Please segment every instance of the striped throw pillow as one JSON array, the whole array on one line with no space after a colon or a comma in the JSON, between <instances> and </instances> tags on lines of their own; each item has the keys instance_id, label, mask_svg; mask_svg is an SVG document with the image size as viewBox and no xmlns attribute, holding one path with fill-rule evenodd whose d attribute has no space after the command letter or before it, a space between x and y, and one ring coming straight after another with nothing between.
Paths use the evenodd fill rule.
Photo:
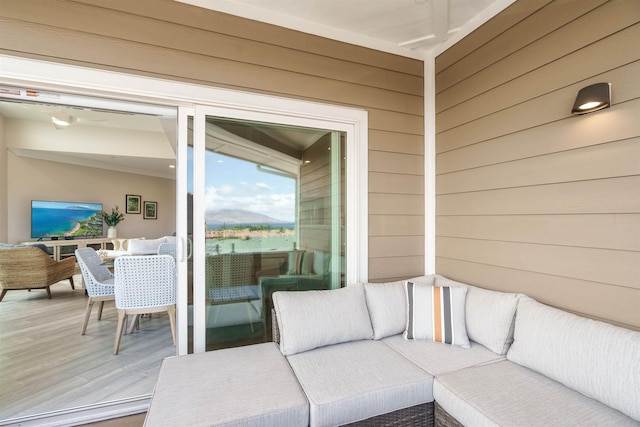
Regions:
<instances>
[{"instance_id":1,"label":"striped throw pillow","mask_svg":"<svg viewBox=\"0 0 640 427\"><path fill-rule=\"evenodd\" d=\"M404 284L407 306L407 321L403 337L408 340L431 340L435 342L445 343L465 348L471 348L466 330L465 317L466 287L434 286L418 284L407 280Z\"/></svg>"},{"instance_id":2,"label":"striped throw pillow","mask_svg":"<svg viewBox=\"0 0 640 427\"><path fill-rule=\"evenodd\" d=\"M301 269L303 258L305 251L293 251L288 254L288 266L287 275L296 275L301 274Z\"/></svg>"}]
</instances>

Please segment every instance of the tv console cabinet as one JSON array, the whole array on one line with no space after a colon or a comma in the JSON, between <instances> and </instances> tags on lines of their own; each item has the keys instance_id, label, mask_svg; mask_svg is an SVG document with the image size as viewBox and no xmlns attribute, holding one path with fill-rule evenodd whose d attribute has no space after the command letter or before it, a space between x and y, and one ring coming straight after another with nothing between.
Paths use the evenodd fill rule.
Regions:
<instances>
[{"instance_id":1,"label":"tv console cabinet","mask_svg":"<svg viewBox=\"0 0 640 427\"><path fill-rule=\"evenodd\" d=\"M32 241L20 242L20 244L43 244L47 247L52 258L57 261L75 255L75 250L79 248L91 247L97 250L102 249L113 249L112 238L89 238L87 239L64 239L40 241Z\"/></svg>"}]
</instances>

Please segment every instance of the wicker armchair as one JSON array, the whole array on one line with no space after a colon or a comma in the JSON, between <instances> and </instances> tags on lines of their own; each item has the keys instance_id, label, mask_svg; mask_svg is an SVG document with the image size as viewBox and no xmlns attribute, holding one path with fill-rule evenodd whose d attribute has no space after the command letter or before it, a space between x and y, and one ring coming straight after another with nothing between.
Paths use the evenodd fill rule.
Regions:
<instances>
[{"instance_id":1,"label":"wicker armchair","mask_svg":"<svg viewBox=\"0 0 640 427\"><path fill-rule=\"evenodd\" d=\"M69 279L72 289L75 289L73 279L76 262L75 257L70 257L60 261L55 261L40 248L33 246L0 247L0 300L1 302L8 290L33 289L46 289L49 299L51 299L50 285Z\"/></svg>"},{"instance_id":2,"label":"wicker armchair","mask_svg":"<svg viewBox=\"0 0 640 427\"><path fill-rule=\"evenodd\" d=\"M207 256L205 265L207 296L211 305L242 304L246 305L246 323L250 324L251 331L254 332L253 317L254 310L261 317L262 308L255 305L261 303L260 290L255 280L254 263L254 253L229 253ZM212 324L216 324L220 313L219 309L213 311Z\"/></svg>"}]
</instances>

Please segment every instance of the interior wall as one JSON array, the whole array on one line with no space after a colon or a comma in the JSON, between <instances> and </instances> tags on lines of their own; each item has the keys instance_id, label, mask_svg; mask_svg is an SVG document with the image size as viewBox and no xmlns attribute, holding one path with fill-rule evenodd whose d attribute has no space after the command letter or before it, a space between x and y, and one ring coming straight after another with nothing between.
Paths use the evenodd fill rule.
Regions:
<instances>
[{"instance_id":1,"label":"interior wall","mask_svg":"<svg viewBox=\"0 0 640 427\"><path fill-rule=\"evenodd\" d=\"M640 4L637 0L541 1L520 0L436 59L436 151L437 179L436 272L489 288L524 293L550 305L640 330L640 128L640 48ZM575 117L570 112L579 88L598 82L611 82L613 107L594 113Z\"/></svg>"},{"instance_id":2,"label":"interior wall","mask_svg":"<svg viewBox=\"0 0 640 427\"><path fill-rule=\"evenodd\" d=\"M0 52L169 79L365 109L369 115L369 277L372 281L419 275L424 272L424 139L423 62L317 37L168 0L110 0L60 0L52 7L48 0L5 0L0 11Z\"/></svg>"},{"instance_id":3,"label":"interior wall","mask_svg":"<svg viewBox=\"0 0 640 427\"><path fill-rule=\"evenodd\" d=\"M175 181L167 179L66 164L17 156L8 152L8 223L12 225L8 233L8 243L15 243L30 240L31 232L30 214L31 200L43 200L102 203L105 211L110 212L113 207L118 206L121 212L125 212L126 194L141 195L143 201L158 201L157 220L144 219L142 214L125 214L125 219L117 227L119 238L141 237L152 238L170 235L175 231L176 216L175 199Z\"/></svg>"}]
</instances>

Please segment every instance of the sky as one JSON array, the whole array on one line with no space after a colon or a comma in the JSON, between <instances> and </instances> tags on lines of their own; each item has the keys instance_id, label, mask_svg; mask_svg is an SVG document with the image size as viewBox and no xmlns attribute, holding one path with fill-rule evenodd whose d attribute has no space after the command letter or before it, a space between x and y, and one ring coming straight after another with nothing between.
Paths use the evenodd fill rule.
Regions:
<instances>
[{"instance_id":1,"label":"sky","mask_svg":"<svg viewBox=\"0 0 640 427\"><path fill-rule=\"evenodd\" d=\"M255 163L245 161L222 155L218 153L206 152L205 162L207 171L205 184L207 212L223 209L240 209L258 213L286 222L295 222L295 180L258 171ZM190 166L189 171L189 191L193 193L193 172ZM193 151L188 149L188 162L191 166Z\"/></svg>"}]
</instances>

